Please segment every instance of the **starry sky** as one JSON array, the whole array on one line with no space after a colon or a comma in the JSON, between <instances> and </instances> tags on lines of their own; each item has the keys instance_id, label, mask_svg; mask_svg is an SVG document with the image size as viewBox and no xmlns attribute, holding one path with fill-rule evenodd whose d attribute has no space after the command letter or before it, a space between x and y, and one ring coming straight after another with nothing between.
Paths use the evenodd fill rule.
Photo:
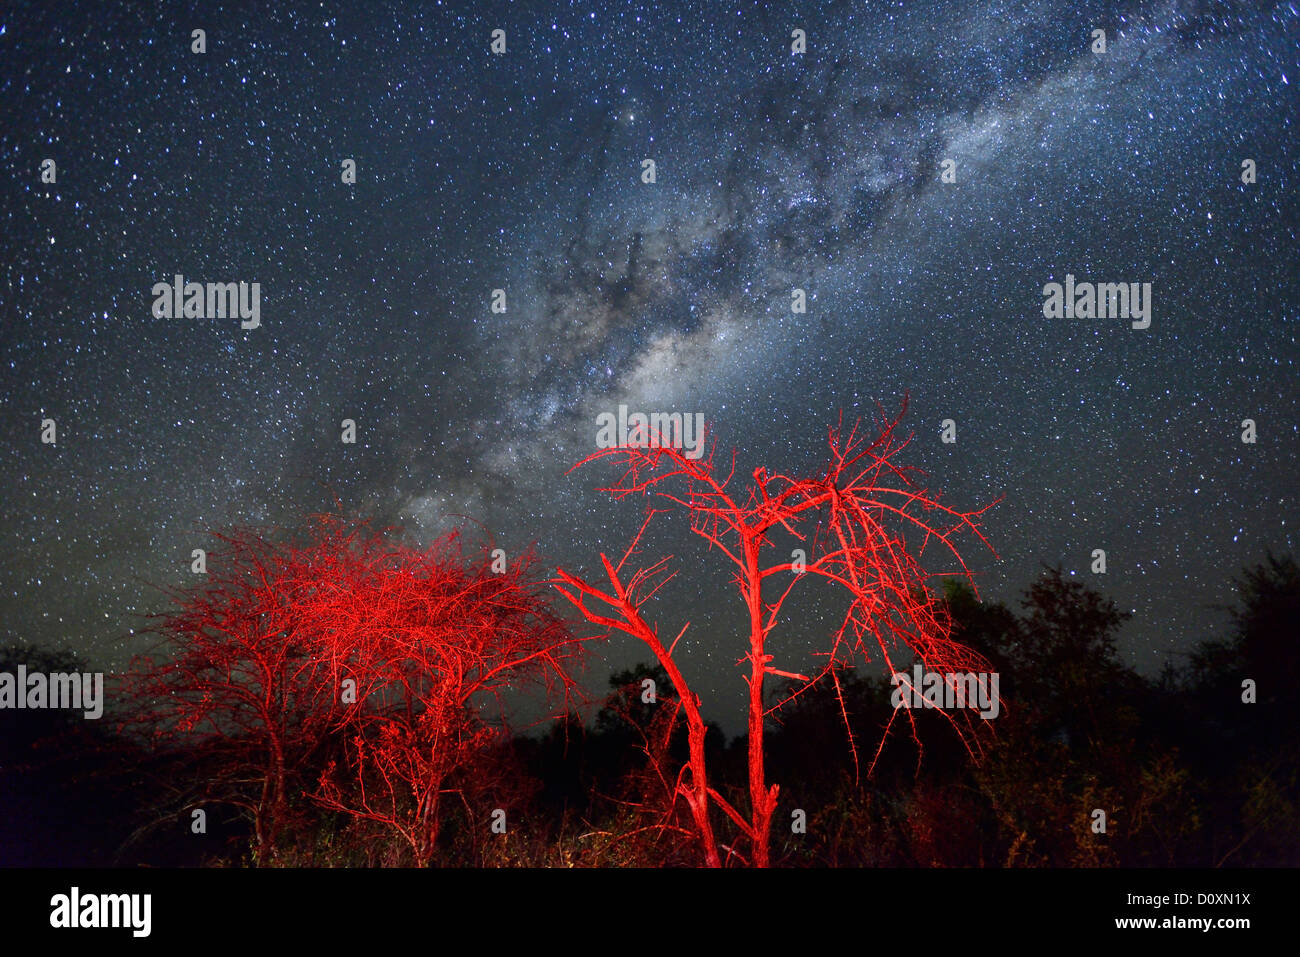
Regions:
<instances>
[{"instance_id":1,"label":"starry sky","mask_svg":"<svg viewBox=\"0 0 1300 957\"><path fill-rule=\"evenodd\" d=\"M702 412L745 476L757 465L803 474L824 466L827 426L909 401L906 463L922 467L945 502L969 510L1002 499L983 519L994 553L970 543L967 558L983 597L1013 602L1046 562L1090 581L1134 615L1120 638L1125 658L1145 672L1223 628L1234 573L1296 543L1298 414L1300 4L1206 0L1143 2L704 3L225 4L25 5L0 12L0 219L4 234L0 362L0 638L77 649L99 667L120 668L139 647L129 631L159 603L152 585L184 585L203 528L249 523L295 524L338 500L423 542L469 515L509 552L535 542L550 564L596 575L601 551L622 552L642 513L595 490L609 470L565 471L595 447L596 415L617 409ZM740 731L740 601L680 518L664 517L646 545L682 572L651 615L671 635L691 621L679 653L713 720ZM1044 319L1042 287L1069 274L1087 281L1152 283L1152 326L1135 331L1124 318ZM238 318L155 318L151 288L179 273L191 281L260 283L260 328L242 330ZM769 647L795 670L834 621L830 603L802 601ZM602 646L588 684L649 655L627 638ZM807 290L807 314L791 313L791 289ZM1107 550L1107 574L1091 574L1092 549ZM357 422L356 445L339 441L343 418ZM57 444L41 443L43 418L57 421ZM791 53L792 29L806 30L807 52ZM1241 442L1243 418L1257 422L1257 443ZM206 30L206 53L192 53L192 30ZM1256 161L1257 182L1241 182L1243 159ZM492 289L506 290L506 312L491 311ZM955 445L939 439L946 418L958 425ZM44 159L57 162L57 182L41 182ZM343 160L356 160L356 184L342 182ZM1092 51L1093 29L1106 30L1106 53ZM496 28L505 30L506 53L489 50Z\"/></svg>"}]
</instances>

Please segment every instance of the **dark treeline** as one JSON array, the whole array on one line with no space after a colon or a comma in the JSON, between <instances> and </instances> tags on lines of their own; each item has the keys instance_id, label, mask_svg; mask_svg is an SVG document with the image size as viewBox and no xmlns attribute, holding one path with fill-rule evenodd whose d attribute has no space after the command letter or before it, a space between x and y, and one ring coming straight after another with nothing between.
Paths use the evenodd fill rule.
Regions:
<instances>
[{"instance_id":1,"label":"dark treeline","mask_svg":"<svg viewBox=\"0 0 1300 957\"><path fill-rule=\"evenodd\" d=\"M1025 593L1018 607L978 602L967 586L949 582L945 597L958 639L981 653L999 674L1004 707L978 736L975 756L939 712L915 709L916 733L899 717L877 755L883 729L895 714L888 679L845 671L837 676L857 746L856 771L840 701L827 681L804 693L773 715L767 740L769 779L782 786L772 844L772 863L788 866L1294 866L1300 859L1297 624L1300 620L1300 576L1294 559L1271 557L1241 575L1227 633L1208 638L1154 680L1138 675L1119 656L1115 638L1126 616L1097 590L1050 568ZM197 749L152 748L120 731L122 722L57 711L7 711L0 746L0 861L7 865L381 866L412 863L401 843L373 821L324 809L307 795L344 743L324 741L295 772L273 854L254 855L251 822L212 782L229 766ZM498 739L449 774L434 866L699 866L701 854L682 800L672 800L687 753L684 724L662 668L643 666L612 676L608 695L589 723L572 713L537 734ZM747 802L744 737L727 742L718 727L708 726L710 784L737 809ZM10 647L0 651L0 670L85 671L72 656ZM736 829L720 813L715 823L721 847L737 865L745 860ZM195 833L194 807L205 810L204 828ZM499 810L504 834L490 828Z\"/></svg>"},{"instance_id":2,"label":"dark treeline","mask_svg":"<svg viewBox=\"0 0 1300 957\"><path fill-rule=\"evenodd\" d=\"M864 774L893 710L888 680L845 674L840 677L863 772L856 779L839 701L826 683L783 708L768 737L769 776L783 786L773 860L796 866L1223 866L1296 865L1300 852L1295 638L1300 617L1300 580L1294 560L1271 558L1241 576L1229 635L1202 642L1186 660L1148 681L1122 662L1115 637L1126 616L1099 592L1052 568L1028 589L1018 611L999 603L979 603L966 585L950 581L946 595L959 639L984 655L999 673L1005 706L982 740L984 753L974 760L942 714L913 710L922 754L905 723L896 722L868 780ZM585 735L574 723L527 747L550 819L566 821L565 843L585 844L571 833L589 821L609 864L680 860L681 844L650 831L623 841L619 834L657 821L666 793L655 767L679 768L686 754L680 733L672 740L670 760L652 760L642 745L655 719L640 702L642 679L663 676L645 668L613 677L616 694ZM744 737L724 747L718 733L713 767L730 799L744 800ZM792 833L796 809L806 813L806 834ZM1105 813L1105 833L1097 833L1097 810Z\"/></svg>"}]
</instances>

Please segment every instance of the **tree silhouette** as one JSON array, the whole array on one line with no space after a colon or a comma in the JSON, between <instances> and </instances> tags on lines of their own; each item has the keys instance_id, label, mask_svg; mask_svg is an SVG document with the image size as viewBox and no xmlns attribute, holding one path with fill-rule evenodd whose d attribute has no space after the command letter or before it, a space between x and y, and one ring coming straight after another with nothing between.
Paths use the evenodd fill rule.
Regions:
<instances>
[{"instance_id":1,"label":"tree silhouette","mask_svg":"<svg viewBox=\"0 0 1300 957\"><path fill-rule=\"evenodd\" d=\"M1238 602L1228 609L1231 627L1227 636L1204 640L1191 652L1186 683L1188 705L1179 717L1197 731L1190 750L1200 775L1226 778L1212 796L1214 822L1225 822L1213 836L1212 863L1236 862L1276 866L1294 863L1300 855L1300 758L1294 730L1300 715L1295 689L1300 673L1295 652L1296 621L1300 620L1300 570L1293 556L1268 553L1264 560L1246 568L1234 579Z\"/></svg>"},{"instance_id":2,"label":"tree silhouette","mask_svg":"<svg viewBox=\"0 0 1300 957\"><path fill-rule=\"evenodd\" d=\"M1008 659L1019 700L1038 711L1041 728L1053 735L1062 735L1067 744L1093 742L1104 728L1116 726L1119 718L1132 725L1132 703L1140 699L1133 672L1122 663L1116 641L1120 627L1133 616L1095 590L1068 576L1058 567L1048 567L1028 588L1021 604L1027 613L1013 633Z\"/></svg>"},{"instance_id":3,"label":"tree silhouette","mask_svg":"<svg viewBox=\"0 0 1300 957\"><path fill-rule=\"evenodd\" d=\"M1261 703L1278 705L1291 717L1296 713L1295 689L1300 682L1300 660L1295 647L1296 622L1300 622L1300 569L1292 556L1275 556L1269 553L1264 561L1245 569L1235 581L1239 605L1232 613L1232 647L1237 665L1247 677L1256 678Z\"/></svg>"},{"instance_id":4,"label":"tree silhouette","mask_svg":"<svg viewBox=\"0 0 1300 957\"><path fill-rule=\"evenodd\" d=\"M113 719L106 710L100 719L87 720L84 711L54 707L0 708L0 866L59 867L112 866L116 846L127 836L136 780L129 768L141 755L113 733ZM93 669L75 652L21 642L0 644L0 671L15 678L20 665L30 674L93 674ZM27 688L17 685L15 695L26 696Z\"/></svg>"},{"instance_id":5,"label":"tree silhouette","mask_svg":"<svg viewBox=\"0 0 1300 957\"><path fill-rule=\"evenodd\" d=\"M675 785L690 809L708 866L722 865L709 810L715 803L748 840L752 865L768 866L771 825L780 786L767 783L764 762L765 680L770 674L798 681L794 695L826 678L835 686L856 769L859 760L836 674L857 657L878 657L890 674L903 670L893 663L904 647L929 670L945 673L987 670L981 656L951 640L944 604L926 587L934 574L970 574L955 545L958 534L968 532L987 545L974 520L985 510L961 512L943 505L915 480L919 473L896 462L909 440L898 433L906 401L897 418L881 421L879 435L871 442L857 428L834 427L828 433L829 461L823 473L801 479L756 468L751 481L735 491L735 453L725 476L714 464L716 443L698 460L669 444L667 437L644 430L627 446L601 449L573 467L612 458L624 469L619 479L606 489L616 500L650 494L668 506L648 509L643 525L617 564L601 554L608 585L600 587L559 569L557 587L593 624L630 635L645 643L670 677L687 718L690 757ZM628 571L645 530L658 512L676 509L690 513L692 530L729 562L748 618L747 648L742 659L748 666L748 817L708 784L700 699L690 690L673 654L689 622L667 643L642 613L645 605L675 573L667 572L669 558ZM843 620L818 655L824 660L811 676L777 668L768 645L784 604L798 582L815 579L842 589L848 600ZM920 565L927 549L937 549L958 567L931 574ZM772 555L777 534L789 535L803 546L787 560ZM969 714L947 715L956 728L968 724ZM884 732L887 736L898 714L894 711Z\"/></svg>"}]
</instances>

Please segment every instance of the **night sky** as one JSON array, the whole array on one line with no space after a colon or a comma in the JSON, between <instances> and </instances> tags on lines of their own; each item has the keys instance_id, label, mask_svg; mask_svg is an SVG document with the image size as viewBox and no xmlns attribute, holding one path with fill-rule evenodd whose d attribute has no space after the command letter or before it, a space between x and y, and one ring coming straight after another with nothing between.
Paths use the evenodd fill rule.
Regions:
<instances>
[{"instance_id":1,"label":"night sky","mask_svg":"<svg viewBox=\"0 0 1300 957\"><path fill-rule=\"evenodd\" d=\"M0 638L72 648L111 670L141 648L128 631L160 603L151 585L184 585L203 528L249 523L292 524L339 501L425 542L468 514L511 553L534 541L550 564L596 575L600 551L621 552L640 521L642 502L616 503L595 490L611 469L565 470L595 449L596 415L618 409L701 412L741 464L809 474L824 465L827 426L909 400L906 463L922 467L947 504L970 510L1003 499L983 520L994 553L968 540L965 553L983 598L1014 602L1044 564L1061 564L1136 614L1120 638L1125 657L1145 672L1224 628L1231 577L1273 551L1296 551L1298 415L1300 3L707 3L317 4L279 13L254 3L115 9L102 3L30 5L0 13L0 221L4 229L0 489ZM712 718L740 731L740 602L680 517L664 517L647 555L675 554L679 577L651 615L670 636L692 621L679 653ZM1152 283L1151 327L1136 331L1126 318L1043 318L1043 286L1076 281ZM229 318L155 318L152 287L179 274L191 281L260 283L260 328ZM834 620L832 602L801 601L770 644L778 667L798 670ZM606 644L588 682L598 692L608 670L650 658L631 638ZM808 291L808 313L791 313L792 289ZM1090 572L1092 549L1106 549L1107 574ZM41 443L42 419L56 420L57 445ZM357 444L340 442L342 419L356 420ZM807 53L791 53L792 29L807 31ZM951 417L959 440L942 444L939 423ZM191 30L206 30L206 53L191 53ZM489 50L495 28L506 30L506 54ZM506 290L506 313L491 311L492 289ZM356 185L342 182L343 160L356 160ZM1256 421L1257 442L1242 443L1243 419ZM1092 51L1092 30L1106 30L1107 52ZM44 159L57 163L56 183L41 182ZM656 183L641 182L645 158L656 161ZM1256 162L1257 182L1242 183L1243 160Z\"/></svg>"}]
</instances>

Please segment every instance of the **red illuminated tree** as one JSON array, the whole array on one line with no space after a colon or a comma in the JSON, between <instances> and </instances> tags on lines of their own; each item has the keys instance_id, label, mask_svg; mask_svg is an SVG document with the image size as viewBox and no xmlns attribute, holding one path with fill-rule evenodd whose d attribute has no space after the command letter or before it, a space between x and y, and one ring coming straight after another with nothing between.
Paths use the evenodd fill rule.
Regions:
<instances>
[{"instance_id":1,"label":"red illuminated tree","mask_svg":"<svg viewBox=\"0 0 1300 957\"><path fill-rule=\"evenodd\" d=\"M437 837L439 802L450 776L500 736L486 709L503 712L502 693L529 681L567 692L582 645L549 610L526 554L496 575L485 561L465 561L455 532L423 550L387 543L384 534L361 524L320 516L298 538L274 537L254 528L219 534L202 585L170 593L174 607L154 620L160 649L135 661L126 682L133 724L175 754L193 756L195 781L185 791L183 804L214 802L237 806L252 822L257 862L270 862L287 821L291 800L308 796L322 806L389 827L409 846L417 863L428 863Z\"/></svg>"},{"instance_id":2,"label":"red illuminated tree","mask_svg":"<svg viewBox=\"0 0 1300 957\"><path fill-rule=\"evenodd\" d=\"M347 636L345 641L327 638L327 653L337 654L336 673L356 675L366 697L365 705L349 716L346 760L327 766L312 797L321 805L382 826L397 834L418 866L426 865L435 853L442 804L456 775L506 736L503 726L485 721L484 709L502 714L501 694L536 683L551 701L559 694L562 713L574 685L570 672L581 652L580 640L547 607L546 598L532 577L533 559L528 554L517 559L504 571L494 573L486 562L468 566L460 559L457 540L447 539L440 551L417 555L387 576L358 585L321 590L309 603L309 613L330 635Z\"/></svg>"},{"instance_id":3,"label":"red illuminated tree","mask_svg":"<svg viewBox=\"0 0 1300 957\"><path fill-rule=\"evenodd\" d=\"M165 590L173 607L153 618L150 630L159 643L153 653L136 657L124 681L128 724L160 746L187 757L193 767L164 785L177 791L184 807L215 803L236 806L252 823L256 860L267 863L287 819L291 794L301 789L300 772L344 718L327 665L317 653L323 634L303 609L307 599L324 581L357 579L382 550L378 537L365 529L322 518L298 540L275 540L266 529L242 528L212 535L218 544L207 553L207 572L195 588Z\"/></svg>"},{"instance_id":4,"label":"red illuminated tree","mask_svg":"<svg viewBox=\"0 0 1300 957\"><path fill-rule=\"evenodd\" d=\"M958 551L956 537L965 532L988 545L974 520L987 508L964 513L945 506L918 484L919 472L896 461L910 440L899 435L900 416L881 422L879 434L871 441L856 427L829 431L829 462L822 473L801 479L756 468L750 481L735 489L735 453L725 476L714 464L715 442L707 455L695 460L657 435L642 445L601 449L573 467L612 458L623 470L617 482L603 489L616 499L652 494L667 507L648 509L645 522L618 563L601 554L606 583L599 586L560 569L557 587L594 625L635 636L649 648L672 680L687 720L690 759L678 775L677 790L689 808L708 866L722 864L709 808L715 804L749 841L751 864L768 866L771 827L780 787L767 783L764 764L764 721L773 710L764 703L764 682L769 674L796 680L793 698L825 678L834 683L846 729L850 728L836 671L857 658L878 656L890 675L901 670L893 662L906 649L929 670L945 673L987 670L987 661L953 640L942 599L927 588L933 577L971 574ZM673 654L689 622L667 643L646 616L645 605L673 576L666 557L647 566L631 567L645 530L658 512L684 510L691 516L691 529L731 564L749 624L742 663L747 663L749 809L746 817L709 784L704 751L705 726L698 697L690 689ZM848 606L842 620L819 654L822 660L811 676L775 667L768 647L786 600L799 582L816 579L840 589ZM940 712L952 722L973 753L978 747L967 713ZM773 555L779 536L800 544L806 555L787 560ZM956 566L927 572L921 560L934 548ZM899 712L895 711L881 739L881 746ZM859 753L849 734L855 768ZM912 711L905 711L916 737Z\"/></svg>"}]
</instances>

